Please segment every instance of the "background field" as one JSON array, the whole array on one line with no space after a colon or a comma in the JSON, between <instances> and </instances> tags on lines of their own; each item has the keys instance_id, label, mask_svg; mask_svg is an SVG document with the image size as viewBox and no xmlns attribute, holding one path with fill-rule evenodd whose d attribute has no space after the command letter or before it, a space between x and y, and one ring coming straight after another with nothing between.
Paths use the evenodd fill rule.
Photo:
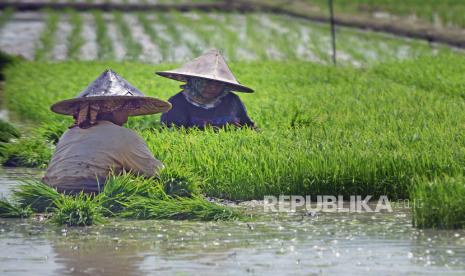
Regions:
<instances>
[{"instance_id":1,"label":"background field","mask_svg":"<svg viewBox=\"0 0 465 276\"><path fill-rule=\"evenodd\" d=\"M59 60L125 60L156 64L162 62L183 62L199 55L207 49L215 47L221 50L229 61L250 60L305 60L325 64L330 63L331 51L329 26L287 16L263 13L241 13L173 12L129 13L96 11L80 13L69 11L61 13L51 11L41 12L14 12L10 10L3 13L0 18L0 49L9 54L20 55L29 60L48 61ZM359 31L347 28L339 28L337 40L338 48L338 63L348 65L361 66L381 62L410 58L441 51L445 46L430 45L426 42L404 39L378 33Z\"/></svg>"}]
</instances>

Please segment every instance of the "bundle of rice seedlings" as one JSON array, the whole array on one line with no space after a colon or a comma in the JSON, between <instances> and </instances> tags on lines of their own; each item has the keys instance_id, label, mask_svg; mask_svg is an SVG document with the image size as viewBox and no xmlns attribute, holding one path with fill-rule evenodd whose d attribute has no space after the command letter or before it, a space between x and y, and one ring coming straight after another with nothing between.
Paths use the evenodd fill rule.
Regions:
<instances>
[{"instance_id":1,"label":"bundle of rice seedlings","mask_svg":"<svg viewBox=\"0 0 465 276\"><path fill-rule=\"evenodd\" d=\"M103 222L102 207L94 200L88 195L81 193L75 196L60 195L60 197L54 201L55 208L54 208L52 217L51 218L51 222L59 225L76 226L89 226L93 224Z\"/></svg>"},{"instance_id":2,"label":"bundle of rice seedlings","mask_svg":"<svg viewBox=\"0 0 465 276\"><path fill-rule=\"evenodd\" d=\"M163 186L165 193L171 196L180 197L190 197L200 195L200 186L201 182L199 178L194 174L188 171L170 167L161 171L158 178L160 182Z\"/></svg>"},{"instance_id":3,"label":"bundle of rice seedlings","mask_svg":"<svg viewBox=\"0 0 465 276\"><path fill-rule=\"evenodd\" d=\"M44 138L45 138L46 141L55 145L58 143L59 139L62 135L68 128L71 124L72 122L68 120L60 120L62 121L57 121L49 122L42 124L38 131L39 135Z\"/></svg>"},{"instance_id":4,"label":"bundle of rice seedlings","mask_svg":"<svg viewBox=\"0 0 465 276\"><path fill-rule=\"evenodd\" d=\"M17 206L9 202L8 200L4 199L0 199L0 217L3 218L25 218L29 217L32 213L32 210L28 207L24 207Z\"/></svg>"},{"instance_id":5,"label":"bundle of rice seedlings","mask_svg":"<svg viewBox=\"0 0 465 276\"><path fill-rule=\"evenodd\" d=\"M208 201L201 197L184 198L178 197L179 198L168 197L164 199L155 199L151 198L135 197L127 204L126 209L121 215L121 217L143 219L165 219L186 220L188 219L206 221L217 220L228 220L241 218L241 214L238 212L226 207Z\"/></svg>"},{"instance_id":6,"label":"bundle of rice seedlings","mask_svg":"<svg viewBox=\"0 0 465 276\"><path fill-rule=\"evenodd\" d=\"M14 143L5 144L4 154L5 156L3 163L3 165L7 166L22 167L37 167L42 168L46 167L52 155L53 148L50 144L45 142L42 138L38 137L29 137L27 138L23 138Z\"/></svg>"},{"instance_id":7,"label":"bundle of rice seedlings","mask_svg":"<svg viewBox=\"0 0 465 276\"><path fill-rule=\"evenodd\" d=\"M13 192L13 197L20 207L24 208L28 206L35 212L44 212L51 208L55 207L54 202L60 198L60 194L53 188L37 180L23 180L23 183L16 188Z\"/></svg>"},{"instance_id":8,"label":"bundle of rice seedlings","mask_svg":"<svg viewBox=\"0 0 465 276\"><path fill-rule=\"evenodd\" d=\"M10 139L17 138L21 137L20 136L20 133L15 127L8 123L2 120L0 120L0 142L6 143L10 141Z\"/></svg>"},{"instance_id":9,"label":"bundle of rice seedlings","mask_svg":"<svg viewBox=\"0 0 465 276\"><path fill-rule=\"evenodd\" d=\"M118 176L111 175L105 183L103 191L94 199L104 208L105 215L109 216L113 216L125 210L126 205L133 197L137 196L151 198L158 198L163 197L161 186L152 178L146 178L138 176L135 176L129 173L124 173Z\"/></svg>"}]
</instances>

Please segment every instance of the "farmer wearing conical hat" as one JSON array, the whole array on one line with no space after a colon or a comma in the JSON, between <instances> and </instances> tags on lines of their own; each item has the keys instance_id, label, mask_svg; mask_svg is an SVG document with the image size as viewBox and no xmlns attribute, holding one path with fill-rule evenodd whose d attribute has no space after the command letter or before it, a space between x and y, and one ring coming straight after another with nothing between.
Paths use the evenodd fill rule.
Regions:
<instances>
[{"instance_id":1,"label":"farmer wearing conical hat","mask_svg":"<svg viewBox=\"0 0 465 276\"><path fill-rule=\"evenodd\" d=\"M169 112L161 114L161 122L170 127L172 126L195 127L202 129L207 126L222 127L228 124L238 126L245 126L254 127L254 123L247 114L245 107L238 96L231 91L252 93L252 89L242 85L238 82L230 70L224 59L218 50L214 49L189 62L180 68L169 71L155 72L159 75L186 83L180 86L183 90L169 99L173 107Z\"/></svg>"},{"instance_id":2,"label":"farmer wearing conical hat","mask_svg":"<svg viewBox=\"0 0 465 276\"><path fill-rule=\"evenodd\" d=\"M74 194L83 191L87 193L98 193L103 187L105 180L110 172L119 173L126 171L150 177L155 175L164 165L154 157L143 140L134 132L121 126L127 122L129 116L145 115L168 111L171 107L170 103L155 98L147 97L121 77L111 70L107 70L75 98L58 102L50 107L53 112L74 117L74 124L62 136L59 141L43 180L44 182L62 192Z\"/></svg>"}]
</instances>

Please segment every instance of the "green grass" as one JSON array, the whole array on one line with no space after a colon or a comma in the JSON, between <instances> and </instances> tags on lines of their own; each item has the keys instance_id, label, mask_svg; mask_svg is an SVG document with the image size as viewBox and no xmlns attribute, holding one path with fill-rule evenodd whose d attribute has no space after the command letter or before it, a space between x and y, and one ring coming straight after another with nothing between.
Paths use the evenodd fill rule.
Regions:
<instances>
[{"instance_id":1,"label":"green grass","mask_svg":"<svg viewBox=\"0 0 465 276\"><path fill-rule=\"evenodd\" d=\"M413 224L418 227L423 228L431 228L450 229L465 228L465 207L464 203L465 193L465 176L460 176L452 177L444 176L431 180L424 178L420 178L416 180L412 190L411 198L414 200L412 209L413 213Z\"/></svg>"},{"instance_id":2,"label":"green grass","mask_svg":"<svg viewBox=\"0 0 465 276\"><path fill-rule=\"evenodd\" d=\"M231 63L231 67L240 81L256 89L256 94L240 94L251 116L261 128L260 133L252 130L206 131L165 129L158 124L159 115L132 118L129 123L146 141L156 157L164 162L169 172L186 171L197 179L196 184L204 195L234 199L261 199L265 195L295 194L300 195L388 195L391 200L410 198L413 178L424 177L431 179L444 175L454 177L464 173L465 161L465 105L462 79L465 68L465 56L452 53L445 53L438 56L425 56L412 61L393 62L362 69L329 66L297 61L282 63L274 61ZM153 66L136 63L112 63L82 62L47 64L35 62L15 64L5 71L7 82L5 90L9 109L24 120L51 122L66 118L49 112L49 105L58 100L73 97L106 68L112 68L146 94L166 99L178 91L180 83L154 76L152 72L176 67L168 64ZM135 214L142 212L141 217L159 217L155 210L162 206L155 199L144 209L136 209ZM51 129L48 136L57 137L69 125L64 123ZM170 210L171 206L168 202L163 208ZM30 81L23 81L27 75Z\"/></svg>"},{"instance_id":3,"label":"green grass","mask_svg":"<svg viewBox=\"0 0 465 276\"><path fill-rule=\"evenodd\" d=\"M39 45L36 49L35 56L35 60L42 61L48 60L51 56L51 54L54 44L55 37L58 26L60 16L57 12L53 11L48 11L44 14L47 14L46 24L45 28L40 37Z\"/></svg>"}]
</instances>

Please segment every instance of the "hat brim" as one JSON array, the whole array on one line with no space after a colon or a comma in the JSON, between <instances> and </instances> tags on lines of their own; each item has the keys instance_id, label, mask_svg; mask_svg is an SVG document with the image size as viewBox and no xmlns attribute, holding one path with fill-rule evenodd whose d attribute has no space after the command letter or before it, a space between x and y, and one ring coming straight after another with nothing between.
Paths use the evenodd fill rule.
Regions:
<instances>
[{"instance_id":1,"label":"hat brim","mask_svg":"<svg viewBox=\"0 0 465 276\"><path fill-rule=\"evenodd\" d=\"M187 82L187 79L193 77L200 78L208 80L221 82L226 84L234 91L248 93L252 93L255 91L254 90L241 84L222 79L216 79L204 76L204 75L193 74L189 73L189 74L182 73L171 71L162 71L158 72L154 72L157 74L161 76L179 81L183 82Z\"/></svg>"},{"instance_id":2,"label":"hat brim","mask_svg":"<svg viewBox=\"0 0 465 276\"><path fill-rule=\"evenodd\" d=\"M51 106L51 110L56 113L64 115L73 115L76 110L76 108L79 104L89 102L97 103L100 102L108 102L110 101L116 106L120 105L122 107L129 102L132 103L135 108L127 109L128 115L133 116L146 115L159 113L166 112L171 109L172 105L168 102L160 99L150 97L128 96L94 96L92 97L87 97L64 100L56 103Z\"/></svg>"}]
</instances>

